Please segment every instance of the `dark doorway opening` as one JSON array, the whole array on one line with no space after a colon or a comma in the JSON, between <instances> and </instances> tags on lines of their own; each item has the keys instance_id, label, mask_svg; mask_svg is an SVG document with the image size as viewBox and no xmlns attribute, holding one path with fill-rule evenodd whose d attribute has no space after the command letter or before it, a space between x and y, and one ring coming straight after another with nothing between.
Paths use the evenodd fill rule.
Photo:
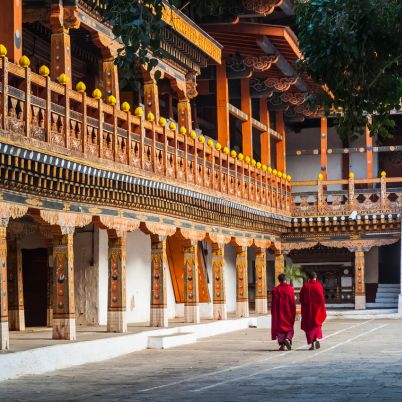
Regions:
<instances>
[{"instance_id":1,"label":"dark doorway opening","mask_svg":"<svg viewBox=\"0 0 402 402\"><path fill-rule=\"evenodd\" d=\"M47 280L48 260L47 249L43 248L36 249L22 249L23 271L23 288L24 294L25 322L27 327L38 326L46 326L47 322Z\"/></svg>"}]
</instances>

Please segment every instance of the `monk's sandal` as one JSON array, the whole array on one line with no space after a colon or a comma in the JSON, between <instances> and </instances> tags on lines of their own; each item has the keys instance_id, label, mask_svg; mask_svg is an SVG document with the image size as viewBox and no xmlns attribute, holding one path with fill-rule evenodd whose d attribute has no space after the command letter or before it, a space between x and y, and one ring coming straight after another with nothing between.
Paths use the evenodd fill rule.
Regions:
<instances>
[{"instance_id":1,"label":"monk's sandal","mask_svg":"<svg viewBox=\"0 0 402 402\"><path fill-rule=\"evenodd\" d=\"M291 350L291 344L289 340L287 339L285 339L284 343L287 349L290 350Z\"/></svg>"}]
</instances>

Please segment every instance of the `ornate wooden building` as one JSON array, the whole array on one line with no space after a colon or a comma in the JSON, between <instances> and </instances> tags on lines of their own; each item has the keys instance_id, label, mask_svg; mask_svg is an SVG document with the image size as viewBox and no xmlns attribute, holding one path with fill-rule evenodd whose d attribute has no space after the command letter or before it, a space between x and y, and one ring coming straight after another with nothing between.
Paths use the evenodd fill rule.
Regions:
<instances>
[{"instance_id":1,"label":"ornate wooden building","mask_svg":"<svg viewBox=\"0 0 402 402\"><path fill-rule=\"evenodd\" d=\"M76 339L76 324L107 324L107 331L126 332L129 322L149 321L151 326L167 326L169 318L182 316L186 322L199 322L201 318L226 319L231 312L239 317L248 317L250 305L257 314L267 314L267 296L286 260L316 268L325 284L329 303L354 303L359 310L366 307L365 254L372 248L392 244L400 240L400 178L376 177L373 159L381 152L399 152L398 145L375 147L368 132L363 145L353 149L328 148L331 120L307 106L306 96L326 90L307 77L299 76L293 65L300 55L296 36L292 30L293 14L291 1L244 1L244 10L232 24L212 23L199 26L176 8L164 8L163 48L167 55L151 73L139 65L140 92L120 84L115 59L119 45L108 26L85 0L2 0L0 10L7 18L0 28L0 310L1 314L0 349L9 349L9 331L22 331L27 326L51 326L54 339ZM360 155L358 166L368 166L362 177L356 177L348 165L335 180L328 177L332 155ZM309 155L320 159L313 178L300 176ZM304 142L315 129L318 149L302 149ZM399 285L399 261L393 269ZM161 71L161 79L155 80L155 71ZM330 269L324 269L322 263L330 263Z\"/></svg>"}]
</instances>

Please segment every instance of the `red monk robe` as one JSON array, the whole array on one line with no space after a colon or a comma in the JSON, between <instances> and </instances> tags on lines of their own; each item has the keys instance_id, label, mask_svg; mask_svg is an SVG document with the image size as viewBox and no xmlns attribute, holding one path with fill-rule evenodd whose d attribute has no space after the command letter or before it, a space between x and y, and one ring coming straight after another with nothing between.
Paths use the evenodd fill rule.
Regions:
<instances>
[{"instance_id":1,"label":"red monk robe","mask_svg":"<svg viewBox=\"0 0 402 402\"><path fill-rule=\"evenodd\" d=\"M306 333L307 343L310 344L322 338L322 325L326 318L326 311L323 287L322 284L315 279L312 279L304 283L300 293L301 311L302 318L301 327Z\"/></svg>"},{"instance_id":2,"label":"red monk robe","mask_svg":"<svg viewBox=\"0 0 402 402\"><path fill-rule=\"evenodd\" d=\"M293 287L285 282L283 282L274 288L272 296L271 311L272 316L271 329L272 340L278 339L278 344L283 345L286 339L290 341L292 340L294 333L294 325L296 314L296 305Z\"/></svg>"}]
</instances>

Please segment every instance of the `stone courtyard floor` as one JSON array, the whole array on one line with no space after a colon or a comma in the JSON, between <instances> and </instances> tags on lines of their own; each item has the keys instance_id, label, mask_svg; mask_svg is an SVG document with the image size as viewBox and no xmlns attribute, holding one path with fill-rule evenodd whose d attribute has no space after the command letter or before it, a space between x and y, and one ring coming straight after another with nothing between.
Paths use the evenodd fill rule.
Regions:
<instances>
[{"instance_id":1,"label":"stone courtyard floor","mask_svg":"<svg viewBox=\"0 0 402 402\"><path fill-rule=\"evenodd\" d=\"M288 400L301 401L402 401L402 320L330 320L324 326L324 339L320 350L308 352L303 333L299 330L300 322L296 322L296 333L293 350L289 352L278 352L276 343L269 340L268 330L249 329L201 340L194 344L165 350L145 350L107 361L65 369L44 375L24 377L0 383L0 401L198 401L202 402L225 401L284 401Z\"/></svg>"}]
</instances>

